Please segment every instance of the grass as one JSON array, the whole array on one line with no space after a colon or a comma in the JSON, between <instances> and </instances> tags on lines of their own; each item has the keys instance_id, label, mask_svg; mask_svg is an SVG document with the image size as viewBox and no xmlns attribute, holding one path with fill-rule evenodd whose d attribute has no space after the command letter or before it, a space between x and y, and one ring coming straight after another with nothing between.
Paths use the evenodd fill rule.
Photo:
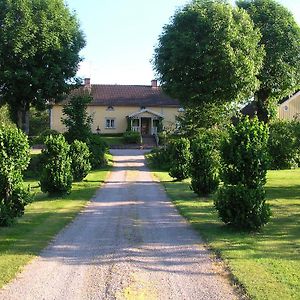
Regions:
<instances>
[{"instance_id":1,"label":"grass","mask_svg":"<svg viewBox=\"0 0 300 300\"><path fill-rule=\"evenodd\" d=\"M219 221L211 198L199 198L190 190L188 181L174 183L166 172L154 171L155 176L163 183L168 194L182 215L189 220L195 228L207 242L209 247L218 255L222 257L232 274L234 279L243 287L247 295L254 299L300 299L300 177L300 169L294 170L268 171L267 194L267 201L271 206L273 216L269 223L258 233L241 233L229 228Z\"/></svg>"},{"instance_id":2,"label":"grass","mask_svg":"<svg viewBox=\"0 0 300 300\"><path fill-rule=\"evenodd\" d=\"M16 276L29 261L39 254L42 249L46 247L56 234L72 220L85 206L105 179L111 166L107 166L109 167L93 171L89 174L83 182L73 183L72 193L64 197L49 197L41 192L37 181L33 180L27 180L26 183L31 185L32 189L36 195L35 201L27 206L23 217L18 219L17 223L10 227L0 229L0 288Z\"/></svg>"}]
</instances>

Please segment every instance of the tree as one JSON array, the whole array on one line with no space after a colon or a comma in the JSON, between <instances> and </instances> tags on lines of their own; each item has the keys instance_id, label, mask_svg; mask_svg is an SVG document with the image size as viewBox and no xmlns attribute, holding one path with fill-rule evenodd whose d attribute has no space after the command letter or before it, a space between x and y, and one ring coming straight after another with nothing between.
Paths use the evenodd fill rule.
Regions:
<instances>
[{"instance_id":1,"label":"tree","mask_svg":"<svg viewBox=\"0 0 300 300\"><path fill-rule=\"evenodd\" d=\"M159 38L159 42L154 55L153 64L159 80L166 93L180 101L185 107L193 109L197 106L200 110L205 105L212 103L223 105L234 101L238 102L250 96L258 88L258 81L256 77L261 67L264 53L262 47L258 45L260 38L259 30L255 29L249 16L244 10L234 7L222 0L194 0L182 9L177 11L169 24L164 27L163 32Z\"/></svg>"},{"instance_id":2,"label":"tree","mask_svg":"<svg viewBox=\"0 0 300 300\"><path fill-rule=\"evenodd\" d=\"M91 102L92 98L89 94L84 92L84 93L76 95L71 96L69 100L66 103L63 108L63 113L65 117L62 120L63 124L67 127L66 138L70 144L72 142L76 139L80 141L87 142L91 134L91 126L93 119L87 112L87 105Z\"/></svg>"},{"instance_id":3,"label":"tree","mask_svg":"<svg viewBox=\"0 0 300 300\"><path fill-rule=\"evenodd\" d=\"M247 11L251 17L257 29L259 29L262 35L260 44L264 47L266 54L263 62L263 66L258 75L260 83L260 87L255 93L255 101L257 112L259 119L268 122L272 115L274 104L277 105L278 101L294 92L300 86L300 29L293 17L292 13L280 4L273 0L242 0L237 2L237 5Z\"/></svg>"},{"instance_id":4,"label":"tree","mask_svg":"<svg viewBox=\"0 0 300 300\"><path fill-rule=\"evenodd\" d=\"M9 105L12 118L27 134L29 130L29 113L30 105L42 111L55 99L59 101L61 96L69 90L72 85L79 82L75 77L80 60L79 51L84 47L85 42L77 20L75 14L71 13L63 0L2 0L0 4L0 21L1 25L0 36L0 105L5 103Z\"/></svg>"}]
</instances>

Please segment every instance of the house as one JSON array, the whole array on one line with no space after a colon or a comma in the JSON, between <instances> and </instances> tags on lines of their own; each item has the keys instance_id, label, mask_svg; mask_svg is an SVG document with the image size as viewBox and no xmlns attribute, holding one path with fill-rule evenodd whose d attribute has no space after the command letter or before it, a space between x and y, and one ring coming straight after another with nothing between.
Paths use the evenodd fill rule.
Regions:
<instances>
[{"instance_id":1,"label":"house","mask_svg":"<svg viewBox=\"0 0 300 300\"><path fill-rule=\"evenodd\" d=\"M300 90L290 97L286 99L279 105L278 112L279 118L282 120L300 120Z\"/></svg>"},{"instance_id":2,"label":"house","mask_svg":"<svg viewBox=\"0 0 300 300\"><path fill-rule=\"evenodd\" d=\"M130 127L132 131L140 132L143 135L152 135L156 134L159 127L175 126L176 122L176 117L182 110L178 101L167 96L157 84L157 80L152 80L151 85L147 86L139 85L107 85L91 84L89 78L86 78L83 89L88 91L93 99L89 105L87 111L93 118L92 131L96 133L107 134L117 134L124 133ZM51 128L59 132L64 132L66 129L61 120L64 117L62 112L64 101L52 106L50 120Z\"/></svg>"},{"instance_id":3,"label":"house","mask_svg":"<svg viewBox=\"0 0 300 300\"><path fill-rule=\"evenodd\" d=\"M300 120L300 91L297 91L291 96L285 98L280 101L279 103L277 113L278 111L278 118L281 120ZM243 115L247 115L251 118L255 116L257 108L255 102L251 102L245 106L240 110Z\"/></svg>"}]
</instances>

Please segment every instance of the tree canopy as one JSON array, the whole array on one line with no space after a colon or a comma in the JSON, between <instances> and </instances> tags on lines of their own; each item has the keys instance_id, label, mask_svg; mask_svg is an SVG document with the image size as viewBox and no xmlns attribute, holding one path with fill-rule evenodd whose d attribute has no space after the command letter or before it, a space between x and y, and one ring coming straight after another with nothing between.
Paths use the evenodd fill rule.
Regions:
<instances>
[{"instance_id":1,"label":"tree canopy","mask_svg":"<svg viewBox=\"0 0 300 300\"><path fill-rule=\"evenodd\" d=\"M254 29L253 23L248 15L244 10L234 7L222 0L195 0L176 12L169 24L164 27L154 54L153 65L163 88L169 95L180 100L185 107L200 107L204 104L213 103L225 103L238 102L250 96L258 87L259 82L256 77L261 67L264 54L263 48L259 44L261 36L258 29Z\"/></svg>"},{"instance_id":2,"label":"tree canopy","mask_svg":"<svg viewBox=\"0 0 300 300\"><path fill-rule=\"evenodd\" d=\"M71 12L62 0L2 0L0 4L0 20L1 24L0 33L0 104L8 103L14 121L28 133L28 112L31 105L41 110L45 108L49 102L57 99L69 89L71 83L75 83L75 77L80 60L79 51L84 47L85 41L75 14Z\"/></svg>"},{"instance_id":3,"label":"tree canopy","mask_svg":"<svg viewBox=\"0 0 300 300\"><path fill-rule=\"evenodd\" d=\"M279 100L293 92L300 87L300 29L293 16L285 7L273 0L241 0L236 2L239 7L245 9L252 19L257 29L259 29L262 35L260 44L264 47L266 54L263 62L263 66L258 75L260 83L260 87L255 94L256 98L257 110L258 116L261 120L268 121L272 110L272 104L277 104Z\"/></svg>"}]
</instances>

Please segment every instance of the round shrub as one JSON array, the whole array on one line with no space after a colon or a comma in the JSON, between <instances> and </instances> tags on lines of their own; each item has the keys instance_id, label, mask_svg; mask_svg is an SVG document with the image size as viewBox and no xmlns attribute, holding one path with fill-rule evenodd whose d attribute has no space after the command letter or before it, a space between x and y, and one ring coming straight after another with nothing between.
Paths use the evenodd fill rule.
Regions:
<instances>
[{"instance_id":1,"label":"round shrub","mask_svg":"<svg viewBox=\"0 0 300 300\"><path fill-rule=\"evenodd\" d=\"M196 139L191 142L191 164L190 168L191 182L191 187L193 191L199 195L207 195L212 193L216 191L218 187L219 183L220 154L219 151L219 136L220 132L218 131L207 130L199 134Z\"/></svg>"},{"instance_id":2,"label":"round shrub","mask_svg":"<svg viewBox=\"0 0 300 300\"><path fill-rule=\"evenodd\" d=\"M265 202L265 195L264 186L266 182L266 175L268 163L268 127L256 118L250 121L247 116L237 124L236 127L232 126L229 128L228 137L224 139L221 148L221 153L223 169L221 173L221 178L225 185L219 188L214 204L222 221L237 228L248 230L256 230L268 222L270 215L270 211L269 207Z\"/></svg>"},{"instance_id":3,"label":"round shrub","mask_svg":"<svg viewBox=\"0 0 300 300\"><path fill-rule=\"evenodd\" d=\"M76 140L70 145L70 150L69 154L71 158L72 163L71 164L72 173L74 181L82 181L88 174L91 169L91 165L89 160L90 154L90 152L86 143Z\"/></svg>"},{"instance_id":4,"label":"round shrub","mask_svg":"<svg viewBox=\"0 0 300 300\"><path fill-rule=\"evenodd\" d=\"M32 200L28 189L25 189L23 185L23 178L22 173L28 166L30 159L29 145L27 137L19 129L12 127L0 127L0 143L1 147L0 156L0 226L6 226L12 224L15 218L23 215L25 206Z\"/></svg>"},{"instance_id":5,"label":"round shrub","mask_svg":"<svg viewBox=\"0 0 300 300\"><path fill-rule=\"evenodd\" d=\"M167 148L166 147L164 148L156 148L152 149L150 153L146 154L146 156L147 160L152 167L155 168L168 171L169 170L171 165L169 152Z\"/></svg>"},{"instance_id":6,"label":"round shrub","mask_svg":"<svg viewBox=\"0 0 300 300\"><path fill-rule=\"evenodd\" d=\"M45 144L46 148L42 152L41 162L42 168L42 172L40 180L41 190L46 193L47 192L51 195L61 195L65 194L70 193L72 186L72 181L71 160L69 156L69 148L70 148L63 135L59 135L53 136L51 135L46 138Z\"/></svg>"},{"instance_id":7,"label":"round shrub","mask_svg":"<svg viewBox=\"0 0 300 300\"><path fill-rule=\"evenodd\" d=\"M124 142L130 144L140 144L141 142L141 136L139 132L129 131L128 131L123 134L123 136Z\"/></svg>"},{"instance_id":8,"label":"round shrub","mask_svg":"<svg viewBox=\"0 0 300 300\"><path fill-rule=\"evenodd\" d=\"M99 168L104 166L107 164L107 160L105 156L105 155L108 150L108 146L106 142L98 135L97 134L93 134L89 136L88 143L87 143L90 153L90 162L92 166L93 169Z\"/></svg>"},{"instance_id":9,"label":"round shrub","mask_svg":"<svg viewBox=\"0 0 300 300\"><path fill-rule=\"evenodd\" d=\"M297 133L299 126L296 122L276 121L270 125L270 132L268 146L270 158L270 165L271 169L288 169L296 166L299 159L299 144L298 140Z\"/></svg>"},{"instance_id":10,"label":"round shrub","mask_svg":"<svg viewBox=\"0 0 300 300\"><path fill-rule=\"evenodd\" d=\"M179 181L188 178L189 174L190 160L190 143L188 139L184 138L177 138L179 139L174 139L169 142L168 149L170 157L171 165L170 169L169 170L169 175Z\"/></svg>"}]
</instances>

